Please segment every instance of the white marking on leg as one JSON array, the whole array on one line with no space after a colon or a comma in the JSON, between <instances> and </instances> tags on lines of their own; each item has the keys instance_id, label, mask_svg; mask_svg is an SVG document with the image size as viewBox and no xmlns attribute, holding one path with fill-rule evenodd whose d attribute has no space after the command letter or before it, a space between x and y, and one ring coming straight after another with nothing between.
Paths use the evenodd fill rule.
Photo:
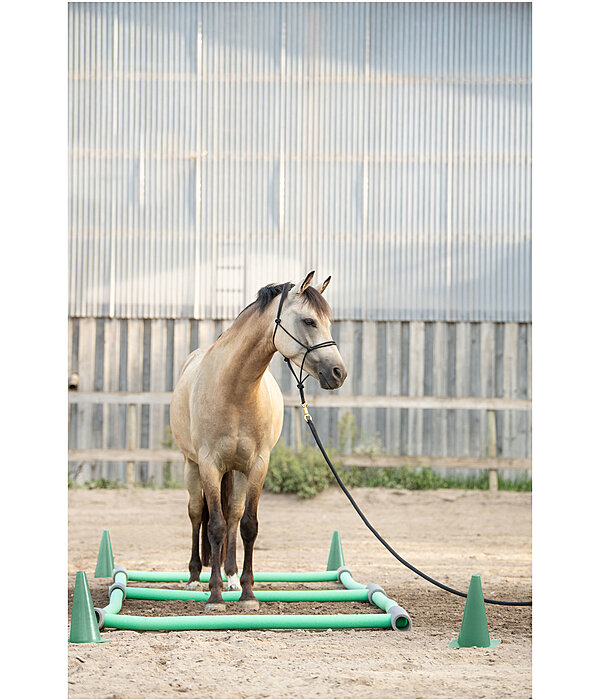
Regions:
<instances>
[{"instance_id":1,"label":"white marking on leg","mask_svg":"<svg viewBox=\"0 0 600 700\"><path fill-rule=\"evenodd\" d=\"M227 591L237 590L241 590L241 585L239 579L238 574L234 574L227 577Z\"/></svg>"}]
</instances>

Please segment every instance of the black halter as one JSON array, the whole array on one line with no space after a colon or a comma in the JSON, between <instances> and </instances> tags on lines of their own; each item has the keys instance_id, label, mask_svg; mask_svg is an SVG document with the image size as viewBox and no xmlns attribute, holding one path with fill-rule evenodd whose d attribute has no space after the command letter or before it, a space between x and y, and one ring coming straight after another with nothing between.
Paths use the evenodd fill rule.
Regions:
<instances>
[{"instance_id":1,"label":"black halter","mask_svg":"<svg viewBox=\"0 0 600 700\"><path fill-rule=\"evenodd\" d=\"M310 418L307 408L304 393L304 382L309 376L307 372L303 378L304 364L308 353L314 350L329 346L336 345L334 340L327 341L314 345L310 346L304 343L291 334L281 323L281 313L284 301L287 297L289 290L294 286L289 282L284 288L282 292L275 322L275 326L272 340L274 345L277 329L280 328L302 347L306 349L300 368L300 377L295 373L290 359L284 356L285 361L297 382L297 388L299 389L303 410L306 418Z\"/></svg>"}]
</instances>

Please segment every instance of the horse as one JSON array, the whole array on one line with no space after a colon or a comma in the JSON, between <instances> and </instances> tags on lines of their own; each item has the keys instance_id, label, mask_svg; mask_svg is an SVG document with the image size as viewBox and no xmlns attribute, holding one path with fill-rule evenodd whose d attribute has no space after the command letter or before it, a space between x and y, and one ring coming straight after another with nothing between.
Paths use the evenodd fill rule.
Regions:
<instances>
[{"instance_id":1,"label":"horse","mask_svg":"<svg viewBox=\"0 0 600 700\"><path fill-rule=\"evenodd\" d=\"M310 284L314 275L313 270L300 283L269 284L258 291L256 300L243 309L230 327L222 333L204 355L199 349L189 355L180 372L170 406L171 431L185 459L184 480L189 495L188 512L192 528L192 545L187 588L199 587L202 564L212 566L205 612L224 612L222 566L230 590L241 590L239 605L250 610L260 609L253 591L253 551L258 532L257 508L269 463L270 454L281 433L284 409L282 393L268 366L277 351L317 380L323 389L332 390L341 387L348 373L331 335L332 311L322 294L330 281L329 276L318 289ZM239 580L236 558L236 541L238 524L244 548L243 568Z\"/></svg>"}]
</instances>

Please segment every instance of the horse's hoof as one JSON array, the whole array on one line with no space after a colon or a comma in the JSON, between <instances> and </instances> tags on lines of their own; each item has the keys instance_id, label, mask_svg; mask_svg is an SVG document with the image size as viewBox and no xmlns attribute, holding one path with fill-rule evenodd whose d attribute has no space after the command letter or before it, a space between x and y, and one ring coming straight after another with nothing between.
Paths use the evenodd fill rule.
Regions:
<instances>
[{"instance_id":1,"label":"horse's hoof","mask_svg":"<svg viewBox=\"0 0 600 700\"><path fill-rule=\"evenodd\" d=\"M225 603L206 603L204 607L204 613L222 613L226 611Z\"/></svg>"},{"instance_id":2,"label":"horse's hoof","mask_svg":"<svg viewBox=\"0 0 600 700\"><path fill-rule=\"evenodd\" d=\"M254 599L249 599L245 600L239 600L238 603L239 606L247 610L251 610L258 611L260 607L258 600Z\"/></svg>"},{"instance_id":3,"label":"horse's hoof","mask_svg":"<svg viewBox=\"0 0 600 700\"><path fill-rule=\"evenodd\" d=\"M201 590L201 585L200 581L190 581L192 582L188 582L185 586L185 590Z\"/></svg>"}]
</instances>

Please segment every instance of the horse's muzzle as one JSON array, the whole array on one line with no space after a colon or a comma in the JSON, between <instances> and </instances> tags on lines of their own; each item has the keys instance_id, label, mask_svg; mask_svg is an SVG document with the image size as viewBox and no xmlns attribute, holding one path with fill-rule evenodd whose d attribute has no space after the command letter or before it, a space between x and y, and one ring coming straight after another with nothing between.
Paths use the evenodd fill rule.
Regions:
<instances>
[{"instance_id":1,"label":"horse's muzzle","mask_svg":"<svg viewBox=\"0 0 600 700\"><path fill-rule=\"evenodd\" d=\"M343 365L341 366L336 365L331 367L318 369L318 376L320 385L323 389L332 390L339 388L344 382L347 376L347 371Z\"/></svg>"}]
</instances>

